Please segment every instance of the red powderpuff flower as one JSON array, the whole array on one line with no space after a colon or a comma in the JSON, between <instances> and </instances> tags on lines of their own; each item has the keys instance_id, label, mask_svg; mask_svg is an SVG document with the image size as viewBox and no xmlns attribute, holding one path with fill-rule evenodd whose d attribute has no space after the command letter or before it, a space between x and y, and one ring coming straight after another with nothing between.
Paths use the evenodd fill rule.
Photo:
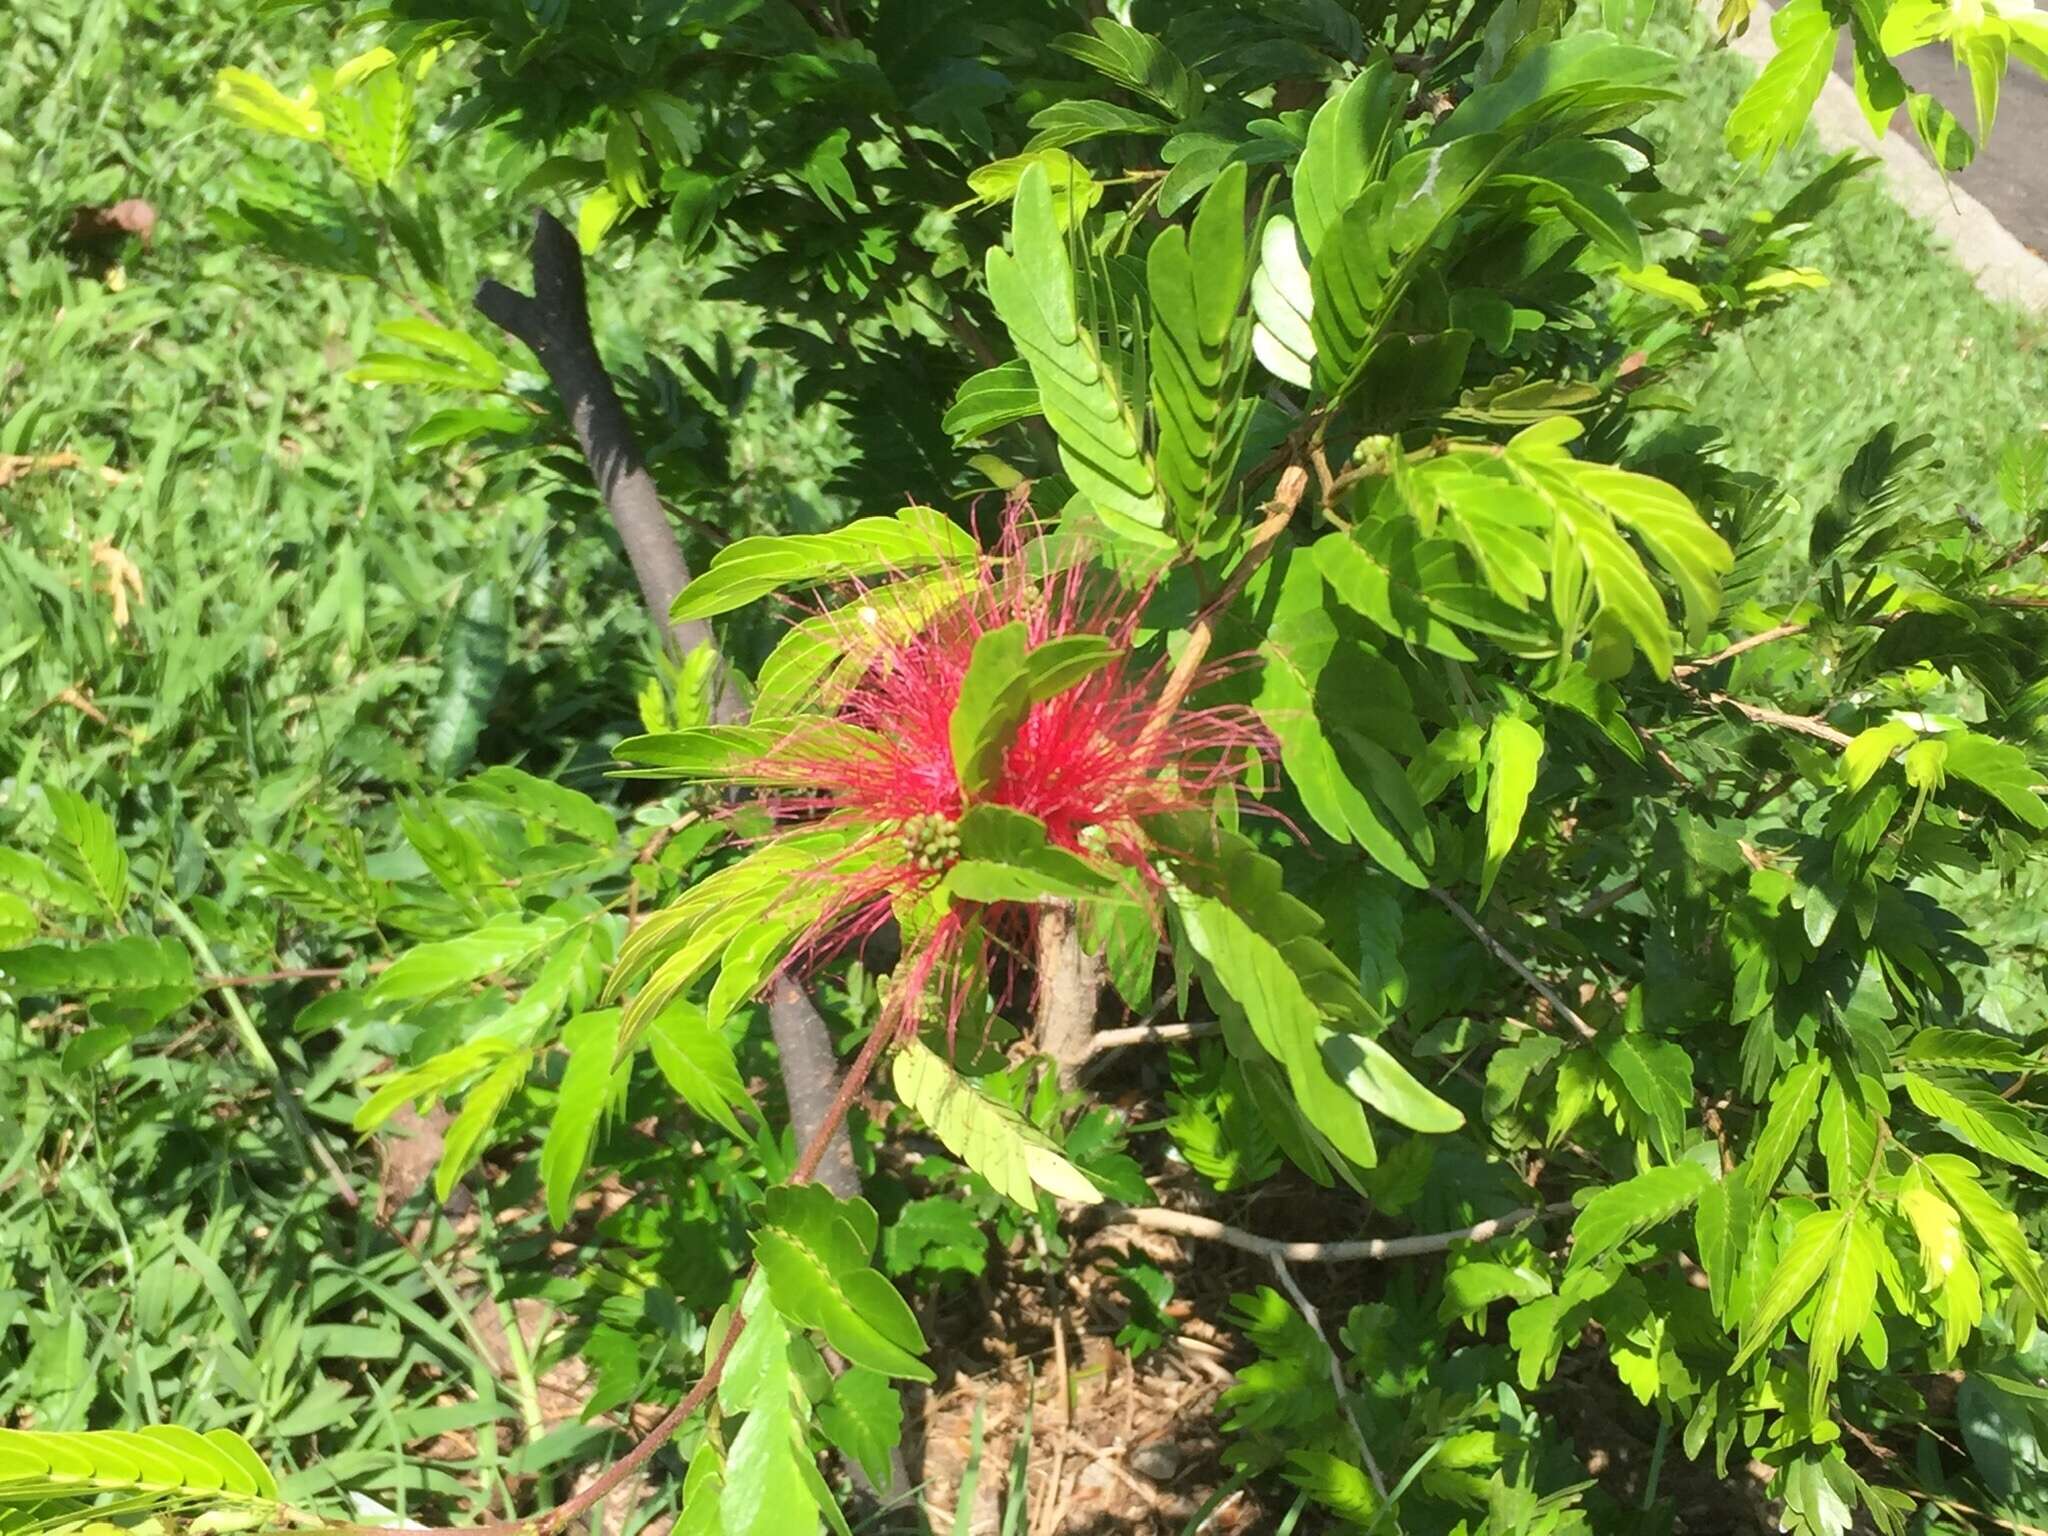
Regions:
<instances>
[{"instance_id":1,"label":"red powderpuff flower","mask_svg":"<svg viewBox=\"0 0 2048 1536\"><path fill-rule=\"evenodd\" d=\"M1132 871L1134 894L1157 884L1146 826L1152 818L1209 809L1217 791L1240 780L1267 740L1248 709L1184 706L1180 701L1218 673L1212 665L1171 690L1166 662L1140 663L1131 656L1147 591L1132 592L1091 562L1072 559L1051 573L1035 572L1028 525L1013 507L998 551L938 573L932 587L962 594L912 631L885 621L868 594L833 616L848 658L835 691L735 775L761 789L761 803L789 831L838 826L856 835L808 879L825 882L820 913L795 943L788 964L812 963L871 936L894 918L906 918L904 969L898 980L905 1029L914 1028L926 988L937 978L950 1024L960 1016L989 938L1014 941L1023 906L953 902L934 915L928 903L960 853L958 819L977 806L1001 806L1036 819L1049 844L1103 868ZM1077 680L1030 702L989 771L964 786L956 757L953 717L980 641L1013 625L1033 653L1054 643L1095 636L1103 645L1066 646L1101 663Z\"/></svg>"}]
</instances>

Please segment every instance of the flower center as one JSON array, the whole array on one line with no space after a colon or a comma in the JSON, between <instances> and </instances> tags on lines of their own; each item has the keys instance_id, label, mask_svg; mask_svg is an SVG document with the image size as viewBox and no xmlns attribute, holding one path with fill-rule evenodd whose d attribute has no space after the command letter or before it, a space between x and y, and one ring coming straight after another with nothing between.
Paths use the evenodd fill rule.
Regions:
<instances>
[{"instance_id":1,"label":"flower center","mask_svg":"<svg viewBox=\"0 0 2048 1536\"><path fill-rule=\"evenodd\" d=\"M961 846L955 821L934 813L914 815L903 822L900 835L913 864L922 872L937 873L950 867L959 857Z\"/></svg>"}]
</instances>

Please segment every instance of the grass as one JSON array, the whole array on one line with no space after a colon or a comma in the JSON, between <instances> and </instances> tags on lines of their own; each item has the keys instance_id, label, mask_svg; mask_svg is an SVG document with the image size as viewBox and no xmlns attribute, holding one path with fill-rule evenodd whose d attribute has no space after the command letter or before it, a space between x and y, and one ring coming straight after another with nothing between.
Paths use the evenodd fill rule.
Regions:
<instances>
[{"instance_id":1,"label":"grass","mask_svg":"<svg viewBox=\"0 0 2048 1536\"><path fill-rule=\"evenodd\" d=\"M2048 427L2048 316L2030 316L1985 298L1926 228L1894 204L1868 173L1821 223L1801 258L1829 275L1833 284L1752 324L1716 355L1696 381L1699 417L1724 427L1736 467L1777 476L1808 511L1825 500L1855 447L1889 420L1911 433L1929 432L1944 466L1930 483L1998 527L1995 487L1999 448L2012 433ZM1697 8L1665 7L1648 40L1682 55L1685 101L1664 108L1644 127L1666 152L1662 171L1674 189L1699 201L1683 221L1696 227L1728 229L1752 211L1778 204L1831 158L1810 132L1762 174L1739 164L1721 144L1720 126L1754 71L1743 58L1713 49Z\"/></svg>"},{"instance_id":2,"label":"grass","mask_svg":"<svg viewBox=\"0 0 2048 1536\"><path fill-rule=\"evenodd\" d=\"M112 921L134 933L188 934L199 971L231 976L370 959L375 947L309 931L256 877L262 857L385 845L403 806L427 798L470 760L525 763L599 788L610 742L637 725L634 697L652 669L648 627L600 509L577 484L401 445L428 408L417 393L367 389L344 376L401 306L373 284L283 268L223 241L207 214L261 149L209 103L217 68L254 66L295 89L315 64L347 56L297 16L262 24L196 0L54 0L27 9L0 46L0 553L0 845L12 856L52 840L53 792L76 788L113 814L130 867L130 897ZM341 1488L401 1512L459 1513L585 1457L612 1432L603 1422L530 1437L531 1380L493 1353L457 1295L495 1294L499 1265L528 1291L552 1282L535 1216L512 1219L488 1247L440 1222L404 1241L376 1216L384 1178L346 1123L394 1034L301 1033L318 981L210 990L132 1049L82 1050L75 1017L24 1014L0 995L0 1420L62 1429L148 1422L243 1428L285 1476L287 1497L331 1500ZM732 430L738 470L720 517L733 528L817 518L819 429L773 430L779 388L771 373ZM672 353L732 324L657 260L594 275L601 335L616 358ZM436 145L432 186L464 236L518 281L521 213L469 191L497 184L479 146ZM146 198L160 215L152 238L94 260L60 248L73 207ZM478 610L504 663L481 687L446 664L451 634ZM276 1100L273 1060L362 1205L348 1209ZM87 932L87 918L40 928L21 899L0 888L0 947ZM321 174L313 154L287 163L294 176ZM574 1315L588 1289L549 1298Z\"/></svg>"}]
</instances>

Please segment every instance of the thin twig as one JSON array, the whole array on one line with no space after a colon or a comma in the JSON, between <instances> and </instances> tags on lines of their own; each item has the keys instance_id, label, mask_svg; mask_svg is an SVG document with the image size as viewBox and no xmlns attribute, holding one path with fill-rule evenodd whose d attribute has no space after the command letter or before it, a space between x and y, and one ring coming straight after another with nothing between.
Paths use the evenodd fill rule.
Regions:
<instances>
[{"instance_id":1,"label":"thin twig","mask_svg":"<svg viewBox=\"0 0 2048 1536\"><path fill-rule=\"evenodd\" d=\"M1298 464L1289 464L1282 472L1273 499L1264 505L1265 517L1255 530L1241 560L1214 599L1204 608L1191 627L1186 641L1133 754L1142 761L1148 748L1186 698L1214 640L1217 622L1269 555L1293 516L1308 485L1308 473Z\"/></svg>"},{"instance_id":2,"label":"thin twig","mask_svg":"<svg viewBox=\"0 0 2048 1536\"><path fill-rule=\"evenodd\" d=\"M1432 886L1429 893L1459 920L1492 954L1549 1003L1556 1013L1567 1020L1585 1040L1598 1038L1598 1032L1566 1002L1560 994L1503 945L1461 904L1444 889Z\"/></svg>"},{"instance_id":3,"label":"thin twig","mask_svg":"<svg viewBox=\"0 0 2048 1536\"><path fill-rule=\"evenodd\" d=\"M1689 663L1683 663L1673 667L1673 677L1682 678L1707 669L1780 639L1792 637L1806 632L1810 626L1805 623L1785 623L1743 638L1708 656Z\"/></svg>"},{"instance_id":4,"label":"thin twig","mask_svg":"<svg viewBox=\"0 0 2048 1536\"><path fill-rule=\"evenodd\" d=\"M350 967L298 967L256 973L229 975L211 975L200 978L200 985L208 990L256 987L289 980L338 978L350 974ZM373 972L387 968L391 962L372 962L368 969Z\"/></svg>"},{"instance_id":5,"label":"thin twig","mask_svg":"<svg viewBox=\"0 0 2048 1536\"><path fill-rule=\"evenodd\" d=\"M1338 1406L1351 1430L1378 1499L1383 1506L1388 1498L1387 1486L1371 1450L1367 1437L1351 1403L1337 1355L1323 1327L1319 1313L1298 1285L1285 1259L1272 1254L1271 1263L1282 1285L1307 1323L1324 1343L1330 1376Z\"/></svg>"},{"instance_id":6,"label":"thin twig","mask_svg":"<svg viewBox=\"0 0 2048 1536\"><path fill-rule=\"evenodd\" d=\"M1114 1212L1111 1224L1124 1224L1222 1243L1267 1259L1293 1263L1377 1261L1442 1253L1458 1242L1484 1242L1511 1232L1528 1222L1571 1211L1571 1202L1553 1202L1542 1206L1524 1207L1462 1229L1399 1238L1332 1241L1291 1241L1269 1238L1199 1215L1155 1207L1123 1208Z\"/></svg>"},{"instance_id":7,"label":"thin twig","mask_svg":"<svg viewBox=\"0 0 2048 1536\"><path fill-rule=\"evenodd\" d=\"M1748 720L1810 737L1827 743L1838 749L1846 748L1853 739L1850 735L1816 717L1793 714L1764 706L1756 705L1723 693L1705 693L1695 692L1695 696L1707 704L1731 708Z\"/></svg>"},{"instance_id":8,"label":"thin twig","mask_svg":"<svg viewBox=\"0 0 2048 1536\"><path fill-rule=\"evenodd\" d=\"M1176 1042L1210 1036L1220 1032L1221 1023L1215 1019L1161 1024L1142 1024L1095 1032L1090 1042L1090 1056L1139 1044Z\"/></svg>"},{"instance_id":9,"label":"thin twig","mask_svg":"<svg viewBox=\"0 0 2048 1536\"><path fill-rule=\"evenodd\" d=\"M1641 890L1642 882L1641 877L1634 877L1598 893L1581 906L1577 914L1577 919L1583 922Z\"/></svg>"}]
</instances>

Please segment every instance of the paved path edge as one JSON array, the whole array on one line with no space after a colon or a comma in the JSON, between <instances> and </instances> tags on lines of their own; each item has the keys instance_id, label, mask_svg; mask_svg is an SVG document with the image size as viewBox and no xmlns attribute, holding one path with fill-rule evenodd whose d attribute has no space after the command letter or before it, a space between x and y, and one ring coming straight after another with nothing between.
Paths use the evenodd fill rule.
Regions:
<instances>
[{"instance_id":1,"label":"paved path edge","mask_svg":"<svg viewBox=\"0 0 2048 1536\"><path fill-rule=\"evenodd\" d=\"M1946 181L1915 145L1902 111L1882 140L1873 135L1850 86L1831 72L1811 118L1818 139L1830 150L1853 149L1879 160L1877 171L1894 200L1951 247L1954 258L1988 299L2038 313L2048 313L2048 264L2009 232L1987 207L1955 183ZM1759 0L1746 33L1731 43L1730 49L1760 67L1774 55L1769 35L1770 6Z\"/></svg>"}]
</instances>

